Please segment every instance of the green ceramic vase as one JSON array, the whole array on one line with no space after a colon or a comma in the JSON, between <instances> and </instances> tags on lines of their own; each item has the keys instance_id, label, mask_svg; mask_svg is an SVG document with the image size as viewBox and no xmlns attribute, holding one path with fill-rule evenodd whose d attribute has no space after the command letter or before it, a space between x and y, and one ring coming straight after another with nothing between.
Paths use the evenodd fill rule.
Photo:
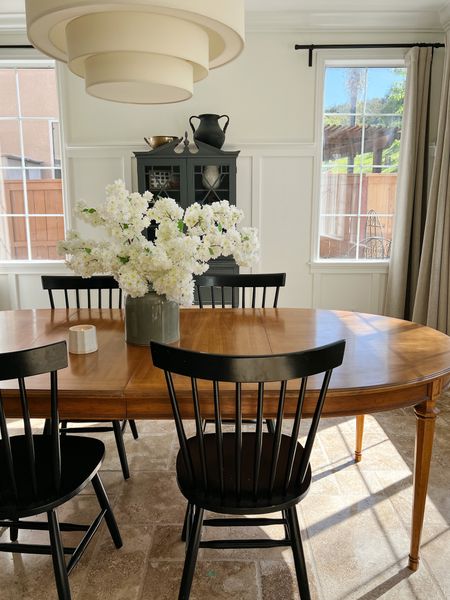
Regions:
<instances>
[{"instance_id":1,"label":"green ceramic vase","mask_svg":"<svg viewBox=\"0 0 450 600\"><path fill-rule=\"evenodd\" d=\"M127 343L135 345L148 345L151 339L163 343L170 343L179 340L179 306L176 302L167 300L164 295L160 295L153 291L149 291L147 294L141 297L134 298L127 296L125 302L125 338Z\"/></svg>"}]
</instances>

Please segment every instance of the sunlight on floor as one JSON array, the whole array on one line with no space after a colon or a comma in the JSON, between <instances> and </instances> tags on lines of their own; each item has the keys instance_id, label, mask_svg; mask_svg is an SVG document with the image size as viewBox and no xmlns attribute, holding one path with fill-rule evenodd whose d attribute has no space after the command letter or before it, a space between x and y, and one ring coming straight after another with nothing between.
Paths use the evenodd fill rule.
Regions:
<instances>
[{"instance_id":1,"label":"sunlight on floor","mask_svg":"<svg viewBox=\"0 0 450 600\"><path fill-rule=\"evenodd\" d=\"M313 480L310 493L298 507L313 598L323 600L415 599L430 598L443 600L450 597L450 574L447 567L448 549L450 545L450 502L445 471L450 465L450 411L444 410L437 428L434 463L431 472L420 569L414 574L406 568L409 546L415 419L412 411L400 410L366 417L362 462L356 464L353 459L355 428L354 418L326 419L322 421L312 458ZM184 502L177 489L173 467L177 450L176 436L172 422L138 422L140 438L135 441L129 432L125 434L131 477L129 481L123 480L112 434L96 434L107 444L107 454L102 471L102 478L112 500L125 543L121 550L116 551L104 529L91 546L69 579L74 600L105 599L150 600L176 600L184 554L180 534L184 513ZM248 550L223 550L201 549L191 599L287 600L299 599L290 549L273 548ZM8 591L8 600L55 598L51 561L47 556L0 554L0 586ZM61 508L60 518L79 522L91 516L96 508L91 489ZM281 526L240 528L239 536L282 537ZM225 531L212 528L204 533L207 539L236 535L236 528L228 527ZM22 531L21 540L43 540L43 533ZM64 534L67 544L73 534Z\"/></svg>"}]
</instances>

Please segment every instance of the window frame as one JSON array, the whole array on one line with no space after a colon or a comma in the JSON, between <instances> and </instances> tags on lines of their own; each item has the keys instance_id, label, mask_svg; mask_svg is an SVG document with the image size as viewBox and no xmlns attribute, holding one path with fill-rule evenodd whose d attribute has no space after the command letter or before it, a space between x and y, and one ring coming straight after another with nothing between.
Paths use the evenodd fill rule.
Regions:
<instances>
[{"instance_id":1,"label":"window frame","mask_svg":"<svg viewBox=\"0 0 450 600\"><path fill-rule=\"evenodd\" d=\"M58 108L59 112L60 145L61 157L61 163L60 167L62 183L62 196L64 227L64 232L71 228L71 214L68 199L68 180L65 137L65 123L66 123L63 98L62 75L63 65L57 61L45 58L36 49L15 49L2 49L0 53L0 68L23 68L27 69L38 68L54 68L55 72ZM49 266L53 265L58 271L63 267L65 260L63 256L61 259L18 259L0 260L0 273L16 273L22 266L26 273L34 271L33 267L38 267L42 265ZM50 123L56 121L54 119L49 122L49 135L51 132ZM29 236L29 226L27 217L27 236ZM53 167L47 167L53 172L57 169ZM53 142L50 135L50 143L53 147ZM19 168L23 171L23 163ZM31 240L27 239L28 246Z\"/></svg>"},{"instance_id":2,"label":"window frame","mask_svg":"<svg viewBox=\"0 0 450 600\"><path fill-rule=\"evenodd\" d=\"M388 272L390 259L320 258L321 182L322 170L324 97L325 85L325 71L327 67L398 67L407 68L405 61L406 48L368 49L355 49L318 50L316 54L316 76L315 89L316 93L315 116L315 151L313 173L313 196L311 248L311 258L310 262L311 272L334 272L338 271L371 272Z\"/></svg>"}]
</instances>

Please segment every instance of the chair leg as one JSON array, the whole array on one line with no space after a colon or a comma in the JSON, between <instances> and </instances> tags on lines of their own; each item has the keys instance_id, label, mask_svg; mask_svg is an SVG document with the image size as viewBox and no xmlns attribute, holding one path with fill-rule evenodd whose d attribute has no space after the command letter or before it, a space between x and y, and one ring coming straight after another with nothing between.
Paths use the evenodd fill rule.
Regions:
<instances>
[{"instance_id":1,"label":"chair leg","mask_svg":"<svg viewBox=\"0 0 450 600\"><path fill-rule=\"evenodd\" d=\"M43 431L43 435L50 435L51 433L51 420L46 418Z\"/></svg>"},{"instance_id":2,"label":"chair leg","mask_svg":"<svg viewBox=\"0 0 450 600\"><path fill-rule=\"evenodd\" d=\"M283 510L282 513L282 515L286 522L285 522L284 526L285 536L287 540L290 540L291 538L289 527L289 518L287 512L287 510Z\"/></svg>"},{"instance_id":3,"label":"chair leg","mask_svg":"<svg viewBox=\"0 0 450 600\"><path fill-rule=\"evenodd\" d=\"M67 435L67 429L68 421L66 420L62 420L60 423L61 430L60 434L62 438L63 437Z\"/></svg>"},{"instance_id":4,"label":"chair leg","mask_svg":"<svg viewBox=\"0 0 450 600\"><path fill-rule=\"evenodd\" d=\"M98 473L92 478L92 483L99 503L101 508L106 511L105 516L106 523L116 548L122 547L123 543L109 500L102 482Z\"/></svg>"},{"instance_id":5,"label":"chair leg","mask_svg":"<svg viewBox=\"0 0 450 600\"><path fill-rule=\"evenodd\" d=\"M122 431L120 421L114 420L112 423L114 433L118 452L122 470L124 479L128 479L130 476L127 458L124 444Z\"/></svg>"},{"instance_id":6,"label":"chair leg","mask_svg":"<svg viewBox=\"0 0 450 600\"><path fill-rule=\"evenodd\" d=\"M300 530L295 506L287 509L287 513L289 528L291 535L291 542L294 558L296 572L301 600L311 600L304 554L302 544Z\"/></svg>"},{"instance_id":7,"label":"chair leg","mask_svg":"<svg viewBox=\"0 0 450 600\"><path fill-rule=\"evenodd\" d=\"M362 458L362 447L363 437L364 425L365 415L357 415L356 418L356 437L355 458L355 462L360 462Z\"/></svg>"},{"instance_id":8,"label":"chair leg","mask_svg":"<svg viewBox=\"0 0 450 600\"><path fill-rule=\"evenodd\" d=\"M188 503L186 508L183 526L181 537L181 540L184 542L188 539L189 535L190 527L191 529L192 520L193 506L189 503Z\"/></svg>"},{"instance_id":9,"label":"chair leg","mask_svg":"<svg viewBox=\"0 0 450 600\"><path fill-rule=\"evenodd\" d=\"M54 571L59 600L71 600L71 596L67 571L57 515L54 509L47 513L50 542L51 546Z\"/></svg>"},{"instance_id":10,"label":"chair leg","mask_svg":"<svg viewBox=\"0 0 450 600\"><path fill-rule=\"evenodd\" d=\"M203 523L204 508L195 507L195 513L192 528L190 532L183 571L178 600L188 600L190 596L190 592L196 563L201 536L201 530Z\"/></svg>"},{"instance_id":11,"label":"chair leg","mask_svg":"<svg viewBox=\"0 0 450 600\"><path fill-rule=\"evenodd\" d=\"M134 439L138 439L138 432L136 424L134 420L129 420L129 423L132 434Z\"/></svg>"},{"instance_id":12,"label":"chair leg","mask_svg":"<svg viewBox=\"0 0 450 600\"><path fill-rule=\"evenodd\" d=\"M11 525L10 530L10 541L12 542L16 542L18 539L18 532L19 530L17 526L13 525Z\"/></svg>"},{"instance_id":13,"label":"chair leg","mask_svg":"<svg viewBox=\"0 0 450 600\"><path fill-rule=\"evenodd\" d=\"M274 420L270 419L266 419L266 423L267 429L269 433L274 434L275 432L275 424Z\"/></svg>"}]
</instances>

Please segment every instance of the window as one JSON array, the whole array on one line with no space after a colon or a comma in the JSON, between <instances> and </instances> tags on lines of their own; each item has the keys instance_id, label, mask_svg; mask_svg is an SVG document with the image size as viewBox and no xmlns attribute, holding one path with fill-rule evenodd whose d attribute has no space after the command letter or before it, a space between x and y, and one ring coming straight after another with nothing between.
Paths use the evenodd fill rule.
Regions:
<instances>
[{"instance_id":1,"label":"window","mask_svg":"<svg viewBox=\"0 0 450 600\"><path fill-rule=\"evenodd\" d=\"M325 66L322 157L320 191L319 259L359 261L389 259L391 244L401 137L406 75L406 67L399 66Z\"/></svg>"},{"instance_id":2,"label":"window","mask_svg":"<svg viewBox=\"0 0 450 600\"><path fill-rule=\"evenodd\" d=\"M56 251L57 240L64 239L64 217L61 172L61 161L58 100L55 70L53 65L39 63L36 67L13 65L0 62L0 260L51 260L60 259Z\"/></svg>"}]
</instances>

